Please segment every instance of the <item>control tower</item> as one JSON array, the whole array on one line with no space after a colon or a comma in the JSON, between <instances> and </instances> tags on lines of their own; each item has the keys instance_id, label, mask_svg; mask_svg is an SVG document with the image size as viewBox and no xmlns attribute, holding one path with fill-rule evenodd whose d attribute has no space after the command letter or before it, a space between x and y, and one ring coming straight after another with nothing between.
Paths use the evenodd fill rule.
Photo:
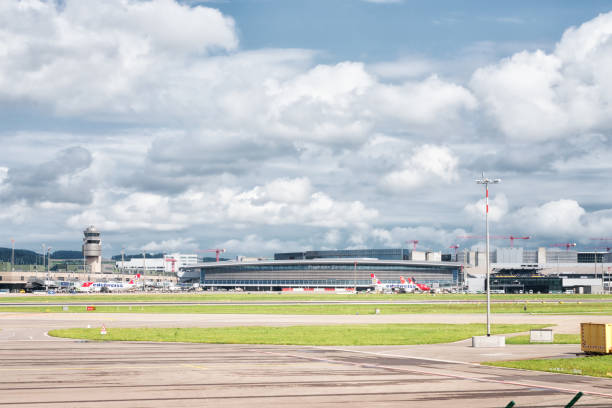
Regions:
<instances>
[{"instance_id":1,"label":"control tower","mask_svg":"<svg viewBox=\"0 0 612 408\"><path fill-rule=\"evenodd\" d=\"M94 273L101 273L101 244L100 233L94 226L90 226L84 230L83 247L82 245L83 255L89 272Z\"/></svg>"}]
</instances>

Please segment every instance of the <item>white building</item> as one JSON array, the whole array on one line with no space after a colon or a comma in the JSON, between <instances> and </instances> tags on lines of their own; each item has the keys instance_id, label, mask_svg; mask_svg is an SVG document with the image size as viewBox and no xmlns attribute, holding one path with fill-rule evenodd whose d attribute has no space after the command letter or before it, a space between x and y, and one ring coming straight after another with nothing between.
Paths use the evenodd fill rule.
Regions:
<instances>
[{"instance_id":1,"label":"white building","mask_svg":"<svg viewBox=\"0 0 612 408\"><path fill-rule=\"evenodd\" d=\"M173 253L165 256L166 272L176 272L183 267L196 265L198 262L198 258L197 254L189 254Z\"/></svg>"},{"instance_id":2,"label":"white building","mask_svg":"<svg viewBox=\"0 0 612 408\"><path fill-rule=\"evenodd\" d=\"M166 255L162 258L133 258L128 261L116 261L116 267L120 269L137 270L142 270L163 272L174 273L178 272L180 268L197 264L198 262L198 258L197 254L188 254L175 253Z\"/></svg>"}]
</instances>

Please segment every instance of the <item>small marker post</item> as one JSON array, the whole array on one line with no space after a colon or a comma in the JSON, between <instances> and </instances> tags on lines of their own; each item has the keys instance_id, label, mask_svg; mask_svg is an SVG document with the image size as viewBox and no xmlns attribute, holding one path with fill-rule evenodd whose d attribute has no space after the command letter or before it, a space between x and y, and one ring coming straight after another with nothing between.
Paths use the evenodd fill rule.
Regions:
<instances>
[{"instance_id":1,"label":"small marker post","mask_svg":"<svg viewBox=\"0 0 612 408\"><path fill-rule=\"evenodd\" d=\"M104 323L101 328L100 333L102 335L106 335L107 333Z\"/></svg>"}]
</instances>

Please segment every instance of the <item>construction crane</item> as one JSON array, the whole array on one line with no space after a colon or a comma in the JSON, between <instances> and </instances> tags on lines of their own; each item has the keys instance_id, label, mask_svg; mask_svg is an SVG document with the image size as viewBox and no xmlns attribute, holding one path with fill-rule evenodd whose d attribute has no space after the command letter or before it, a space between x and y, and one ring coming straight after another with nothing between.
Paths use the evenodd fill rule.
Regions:
<instances>
[{"instance_id":1,"label":"construction crane","mask_svg":"<svg viewBox=\"0 0 612 408\"><path fill-rule=\"evenodd\" d=\"M217 248L213 249L210 249L198 250L195 252L215 252L216 254L216 262L219 262L219 255L220 253L224 253L226 250L227 249L222 249Z\"/></svg>"},{"instance_id":2,"label":"construction crane","mask_svg":"<svg viewBox=\"0 0 612 408\"><path fill-rule=\"evenodd\" d=\"M176 259L172 258L165 258L165 262L171 262L172 268L172 273L176 272L175 271L175 267Z\"/></svg>"},{"instance_id":3,"label":"construction crane","mask_svg":"<svg viewBox=\"0 0 612 408\"><path fill-rule=\"evenodd\" d=\"M413 245L413 250L415 250L417 245L420 242L417 240L409 240L405 242L408 243L412 243Z\"/></svg>"},{"instance_id":4,"label":"construction crane","mask_svg":"<svg viewBox=\"0 0 612 408\"><path fill-rule=\"evenodd\" d=\"M574 247L578 244L575 243L556 243L549 246L554 247L565 247L567 251L569 248Z\"/></svg>"},{"instance_id":5,"label":"construction crane","mask_svg":"<svg viewBox=\"0 0 612 408\"><path fill-rule=\"evenodd\" d=\"M528 236L520 237L511 235L509 236L490 236L490 239L509 239L511 244L511 247L513 247L514 240L519 239L523 240L527 240L531 238L532 237ZM487 237L481 236L460 236L457 238L468 239L484 239Z\"/></svg>"},{"instance_id":6,"label":"construction crane","mask_svg":"<svg viewBox=\"0 0 612 408\"><path fill-rule=\"evenodd\" d=\"M607 251L605 252L610 252L610 251L612 248L612 246L605 246L603 247L590 247L588 248L597 249L604 249Z\"/></svg>"},{"instance_id":7,"label":"construction crane","mask_svg":"<svg viewBox=\"0 0 612 408\"><path fill-rule=\"evenodd\" d=\"M457 254L457 251L460 246L461 245L455 244L452 245L448 248L453 249L454 249L455 255Z\"/></svg>"},{"instance_id":8,"label":"construction crane","mask_svg":"<svg viewBox=\"0 0 612 408\"><path fill-rule=\"evenodd\" d=\"M608 251L609 253L612 248L612 246L607 246L603 247L592 247L590 248L597 249L606 249L607 253ZM612 238L590 238L591 240L604 241L612 241Z\"/></svg>"}]
</instances>

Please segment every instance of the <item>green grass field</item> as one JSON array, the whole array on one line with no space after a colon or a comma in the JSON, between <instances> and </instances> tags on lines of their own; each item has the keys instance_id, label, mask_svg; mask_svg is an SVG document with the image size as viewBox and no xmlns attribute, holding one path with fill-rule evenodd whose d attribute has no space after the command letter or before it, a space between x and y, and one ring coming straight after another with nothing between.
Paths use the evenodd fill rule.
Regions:
<instances>
[{"instance_id":1,"label":"green grass field","mask_svg":"<svg viewBox=\"0 0 612 408\"><path fill-rule=\"evenodd\" d=\"M523 335L508 337L506 339L506 344L580 344L581 342L580 334L554 334L554 343L530 343L530 335Z\"/></svg>"},{"instance_id":2,"label":"green grass field","mask_svg":"<svg viewBox=\"0 0 612 408\"><path fill-rule=\"evenodd\" d=\"M375 314L377 309L382 314L472 313L486 313L486 303L461 304L445 303L441 302L434 304L381 304L377 305L342 303L334 304L291 304L269 305L242 305L238 304L228 305L138 305L131 306L119 305L95 305L96 311L87 311L85 306L47 306L41 305L7 306L0 306L0 312L67 313L179 313L224 314L283 314L306 315L322 315ZM491 304L491 313L569 314L612 314L612 303L567 303L551 302L529 304L525 311L523 303L510 304L512 303Z\"/></svg>"},{"instance_id":3,"label":"green grass field","mask_svg":"<svg viewBox=\"0 0 612 408\"><path fill-rule=\"evenodd\" d=\"M579 375L583 375L601 377L612 377L612 355L606 355L602 356L593 356L576 358L562 359L523 360L519 361L486 362L482 364L493 366L516 368L530 370Z\"/></svg>"},{"instance_id":4,"label":"green grass field","mask_svg":"<svg viewBox=\"0 0 612 408\"><path fill-rule=\"evenodd\" d=\"M300 345L350 346L355 345L401 345L446 343L466 339L476 335L485 335L485 324L372 324L370 325L342 325L274 327L250 326L216 328L107 328L107 335L100 334L100 328L90 329L69 329L53 330L48 333L52 336L94 340L121 341L189 342L200 343ZM491 331L498 334L527 331L534 328L543 328L547 325L508 325L494 324Z\"/></svg>"},{"instance_id":5,"label":"green grass field","mask_svg":"<svg viewBox=\"0 0 612 408\"><path fill-rule=\"evenodd\" d=\"M36 295L0 296L0 303L33 302L60 302L64 303L77 302L191 302L195 303L202 302L248 302L259 301L266 302L273 301L277 302L290 301L344 301L348 300L365 301L388 301L417 300L440 301L461 300L486 301L486 295L478 294L374 294L302 294L275 292L255 293L235 293L201 292L203 293L157 294L126 293L122 294L85 294L63 295ZM612 295L594 295L530 294L514 295L492 295L492 300L507 301L526 301L530 302L559 300L571 302L589 299L593 300L600 299L612 300Z\"/></svg>"}]
</instances>

